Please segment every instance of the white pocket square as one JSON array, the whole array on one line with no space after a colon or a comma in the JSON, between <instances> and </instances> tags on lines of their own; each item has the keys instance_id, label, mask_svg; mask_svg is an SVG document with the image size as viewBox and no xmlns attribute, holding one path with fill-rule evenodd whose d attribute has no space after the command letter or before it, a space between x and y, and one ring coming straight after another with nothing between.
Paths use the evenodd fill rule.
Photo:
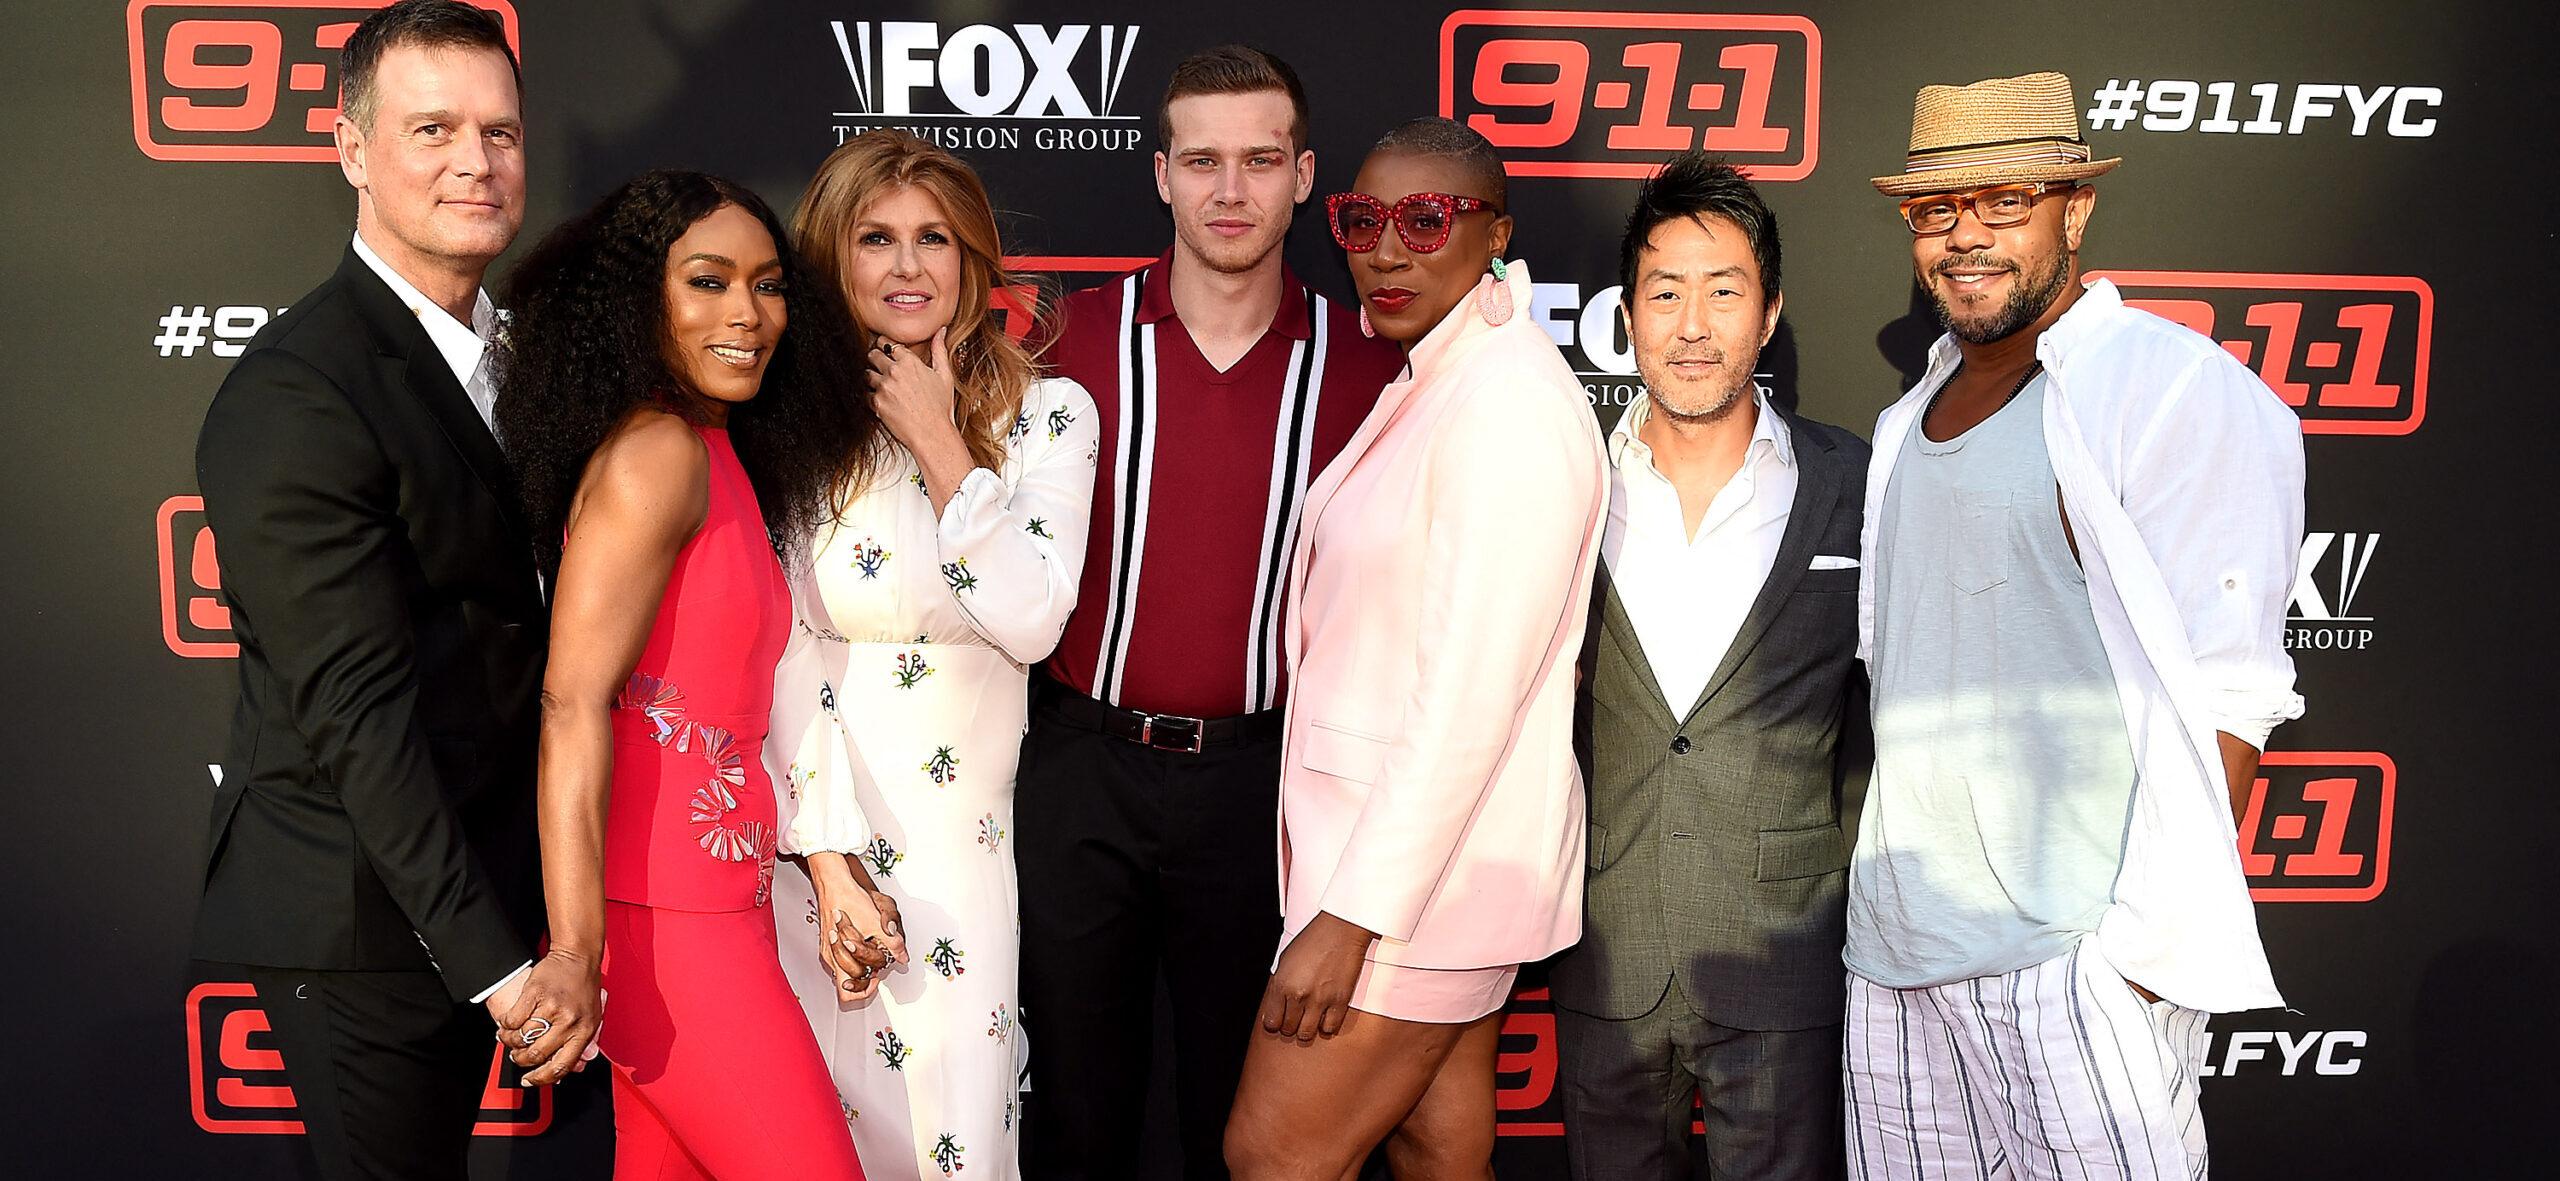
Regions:
<instances>
[{"instance_id":1,"label":"white pocket square","mask_svg":"<svg viewBox=\"0 0 2560 1181\"><path fill-rule=\"evenodd\" d=\"M1815 571L1849 569L1859 568L1860 562L1857 558L1832 555L1819 555L1812 558L1808 570Z\"/></svg>"}]
</instances>

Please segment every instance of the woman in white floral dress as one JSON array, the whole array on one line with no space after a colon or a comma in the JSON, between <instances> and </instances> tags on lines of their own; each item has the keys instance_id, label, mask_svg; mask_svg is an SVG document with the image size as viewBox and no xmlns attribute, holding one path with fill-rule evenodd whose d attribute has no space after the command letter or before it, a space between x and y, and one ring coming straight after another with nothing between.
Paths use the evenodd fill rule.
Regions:
<instances>
[{"instance_id":1,"label":"woman in white floral dress","mask_svg":"<svg viewBox=\"0 0 2560 1181\"><path fill-rule=\"evenodd\" d=\"M1098 434L1090 395L1072 380L1034 380L1030 359L1003 333L992 291L1005 285L992 215L981 184L957 158L905 133L872 132L848 141L822 165L799 209L794 233L815 274L836 280L873 350L872 402L895 441L873 457L794 581L800 620L777 687L769 761L781 768L786 824L774 896L784 964L826 1054L869 1178L1018 1178L1018 1081L1026 1049L1017 1022L1018 910L1010 836L1016 764L1027 715L1027 669L1054 649L1073 604L1084 548ZM896 948L901 958L877 978L827 949L834 940L864 938Z\"/></svg>"}]
</instances>

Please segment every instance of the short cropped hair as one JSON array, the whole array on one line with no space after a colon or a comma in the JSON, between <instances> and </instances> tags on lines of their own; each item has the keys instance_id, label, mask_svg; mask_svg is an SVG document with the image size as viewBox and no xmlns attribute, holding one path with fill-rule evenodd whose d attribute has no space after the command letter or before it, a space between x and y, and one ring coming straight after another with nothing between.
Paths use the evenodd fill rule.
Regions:
<instances>
[{"instance_id":1,"label":"short cropped hair","mask_svg":"<svg viewBox=\"0 0 2560 1181\"><path fill-rule=\"evenodd\" d=\"M503 23L495 13L455 0L402 0L371 13L349 36L341 53L342 114L361 131L370 134L375 113L374 77L382 57L398 46L414 45L426 48L465 47L493 50L505 58L520 90L521 66L507 41Z\"/></svg>"},{"instance_id":2,"label":"short cropped hair","mask_svg":"<svg viewBox=\"0 0 2560 1181\"><path fill-rule=\"evenodd\" d=\"M1507 177L1504 163L1490 142L1477 131L1447 118L1428 116L1411 119L1386 133L1371 149L1371 154L1398 154L1440 157L1453 160L1472 176L1483 200L1490 202L1498 212L1507 212Z\"/></svg>"},{"instance_id":3,"label":"short cropped hair","mask_svg":"<svg viewBox=\"0 0 2560 1181\"><path fill-rule=\"evenodd\" d=\"M1266 51L1238 44L1227 44L1195 52L1175 65L1159 108L1160 145L1168 152L1174 149L1170 108L1176 99L1200 95L1235 94L1275 91L1286 95L1294 112L1289 132L1291 152L1307 150L1308 102L1298 75L1285 61Z\"/></svg>"},{"instance_id":4,"label":"short cropped hair","mask_svg":"<svg viewBox=\"0 0 2560 1181\"><path fill-rule=\"evenodd\" d=\"M1636 298L1639 257L1657 227L1676 219L1700 220L1713 215L1739 226L1755 254L1764 301L1781 292L1781 249L1778 222L1752 183L1728 162L1694 149L1672 156L1657 172L1640 185L1634 207L1627 220L1621 247L1622 303L1631 307Z\"/></svg>"}]
</instances>

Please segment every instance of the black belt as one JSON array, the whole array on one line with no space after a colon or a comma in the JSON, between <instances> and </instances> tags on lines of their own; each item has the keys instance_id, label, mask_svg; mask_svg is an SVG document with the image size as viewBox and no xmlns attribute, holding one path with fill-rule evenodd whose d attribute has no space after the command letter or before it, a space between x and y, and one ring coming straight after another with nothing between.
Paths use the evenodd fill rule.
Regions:
<instances>
[{"instance_id":1,"label":"black belt","mask_svg":"<svg viewBox=\"0 0 2560 1181\"><path fill-rule=\"evenodd\" d=\"M1274 709L1234 717L1206 718L1150 713L1118 707L1090 698L1043 677L1037 681L1039 703L1076 727L1158 749L1186 753L1201 753L1205 748L1279 739L1283 732L1282 710Z\"/></svg>"}]
</instances>

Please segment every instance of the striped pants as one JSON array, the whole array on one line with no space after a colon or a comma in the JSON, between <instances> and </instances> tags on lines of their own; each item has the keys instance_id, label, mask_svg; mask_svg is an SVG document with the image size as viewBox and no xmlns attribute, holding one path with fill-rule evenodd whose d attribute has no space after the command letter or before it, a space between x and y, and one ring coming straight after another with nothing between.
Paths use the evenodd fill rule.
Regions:
<instances>
[{"instance_id":1,"label":"striped pants","mask_svg":"<svg viewBox=\"0 0 2560 1181\"><path fill-rule=\"evenodd\" d=\"M2198 1101L2199 1070L2206 1052L2206 1014L2165 1002L2144 1002L2089 942L2063 956L2006 974L1916 989L1891 989L1849 973L1844 1053L1847 1153L1852 1179L1984 1179L2185 1181L2207 1177L2206 1139Z\"/></svg>"}]
</instances>

